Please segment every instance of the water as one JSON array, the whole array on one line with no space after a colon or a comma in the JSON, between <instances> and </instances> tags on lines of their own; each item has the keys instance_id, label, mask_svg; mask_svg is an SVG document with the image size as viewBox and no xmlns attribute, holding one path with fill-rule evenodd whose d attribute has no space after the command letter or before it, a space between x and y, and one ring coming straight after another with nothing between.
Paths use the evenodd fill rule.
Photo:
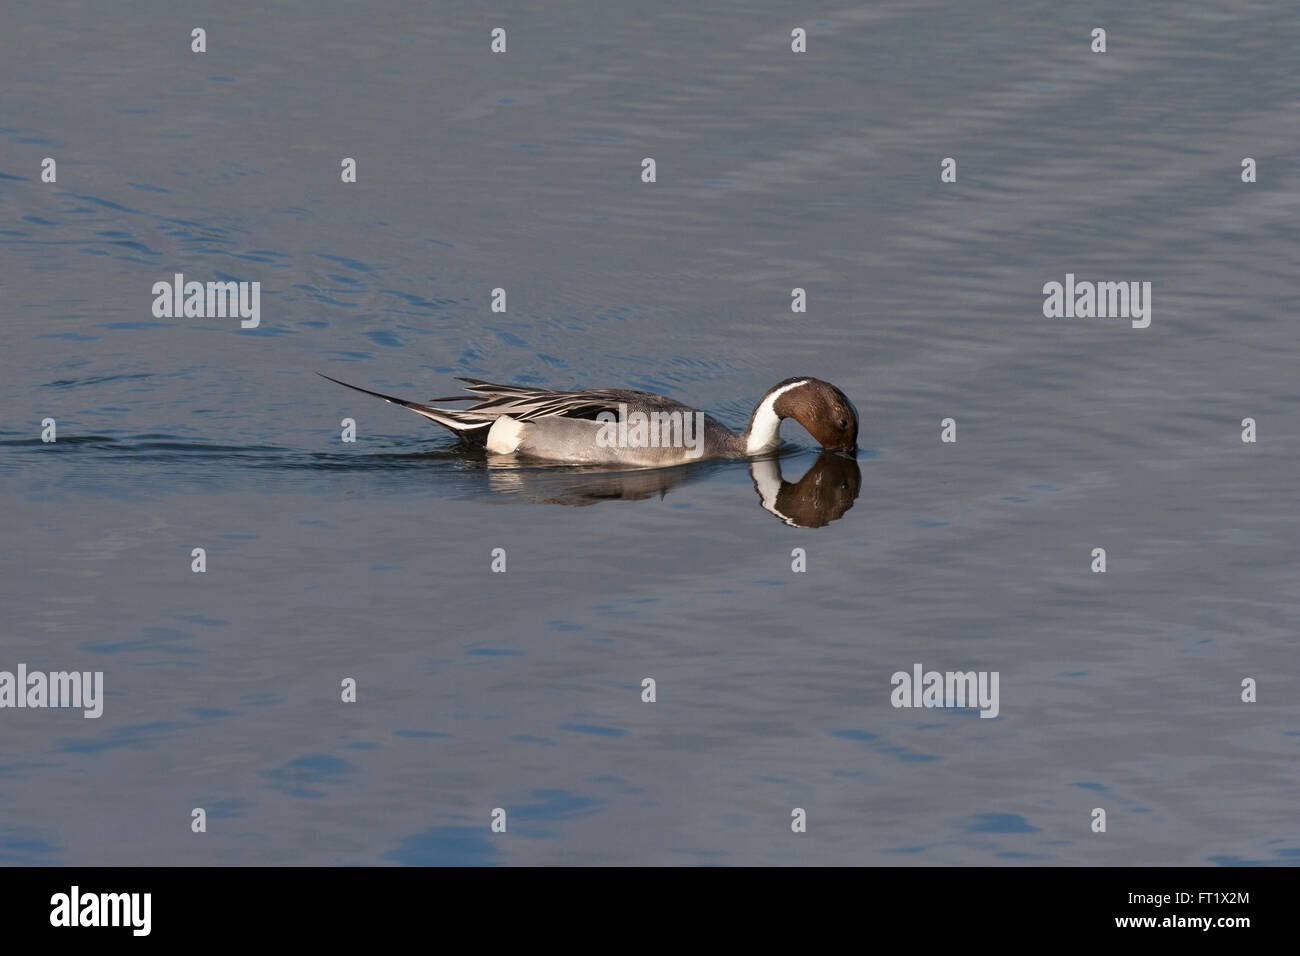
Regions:
<instances>
[{"instance_id":1,"label":"water","mask_svg":"<svg viewBox=\"0 0 1300 956\"><path fill-rule=\"evenodd\" d=\"M715 3L691 13L620 4L439 9L406 5L171 8L28 7L9 12L0 45L0 280L5 298L0 473L2 668L103 670L107 696L100 720L66 710L0 711L0 861L93 864L1295 864L1297 541L1297 225L1295 16L1286 4L939 4L908 1L796 15L780 4ZM503 465L459 452L436 425L323 381L315 371L416 400L449 393L454 374L562 388L619 385L664 391L739 426L768 386L796 373L833 381L859 405L863 453L812 492L820 464L809 437L790 421L779 467L815 528L773 514L744 462L707 463L651 476ZM153 318L151 285L174 275L262 282L262 321ZM890 676L914 665L1000 673L1000 713L891 707ZM1080 279L1153 282L1152 324L1042 317L1044 282ZM495 24L509 28L506 56L487 52ZM794 25L808 28L808 54L788 52ZM188 52L192 27L206 27L209 53ZM1092 27L1107 28L1109 53L1089 52ZM342 157L357 158L359 182L339 183ZM940 159L958 159L958 183L939 182ZM57 184L38 181L43 156L58 160ZM1259 183L1240 182L1242 157L1258 160ZM1244 677L1259 681L1258 704L1239 701ZM789 310L794 286L808 289L808 313ZM1259 442L1240 442L1242 418L1258 420ZM359 442L340 442L343 417L357 419ZM44 417L57 419L58 443L39 442ZM1089 832L1093 807L1107 809L1107 833ZM808 833L789 832L794 807L808 811ZM658 183L639 182L645 156L657 159ZM1094 547L1107 549L1107 574L1089 572ZM192 808L207 809L207 833L190 832ZM507 289L508 313L488 310L495 287ZM957 420L957 444L938 441L945 417ZM190 572L193 548L206 548L207 573ZM508 833L488 829L496 807L507 809ZM357 703L339 701L344 678L357 681Z\"/></svg>"}]
</instances>

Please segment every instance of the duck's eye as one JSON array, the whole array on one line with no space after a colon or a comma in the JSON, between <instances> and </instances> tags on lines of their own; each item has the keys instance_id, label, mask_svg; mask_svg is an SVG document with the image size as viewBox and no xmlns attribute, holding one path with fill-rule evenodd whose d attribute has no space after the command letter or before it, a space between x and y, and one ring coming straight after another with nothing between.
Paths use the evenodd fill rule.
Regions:
<instances>
[{"instance_id":1,"label":"duck's eye","mask_svg":"<svg viewBox=\"0 0 1300 956\"><path fill-rule=\"evenodd\" d=\"M844 419L840 419L838 422L838 426L840 429L844 429L848 427L848 422Z\"/></svg>"}]
</instances>

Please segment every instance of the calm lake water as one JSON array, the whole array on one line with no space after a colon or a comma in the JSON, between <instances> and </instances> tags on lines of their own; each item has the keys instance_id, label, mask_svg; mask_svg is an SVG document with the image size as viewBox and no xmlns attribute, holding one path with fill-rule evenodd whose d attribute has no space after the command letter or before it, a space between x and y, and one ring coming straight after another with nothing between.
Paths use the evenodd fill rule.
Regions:
<instances>
[{"instance_id":1,"label":"calm lake water","mask_svg":"<svg viewBox=\"0 0 1300 956\"><path fill-rule=\"evenodd\" d=\"M23 864L1298 864L1297 826L1300 386L1296 323L1298 35L1292 4L929 3L901 0L792 13L787 4L722 2L676 11L638 4L356 5L28 5L8 11L0 41L0 401L0 669L103 671L105 711L0 709L0 861ZM324 381L316 372L417 400L454 392L456 374L545 387L627 386L667 392L740 428L767 387L793 374L829 379L855 400L862 419L857 465L826 461L792 421L778 463L727 462L624 475L496 463L460 452L437 425ZM153 316L151 286L173 277L261 282L261 322ZM892 707L891 674L924 669L998 672L1001 712ZM1085 280L1152 282L1152 321L1043 317L1044 283ZM489 52L492 27L507 28L507 54ZM342 158L357 159L358 182L340 183ZM207 53L190 52L192 28L207 29ZM1107 53L1090 52L1092 28L1107 29ZM790 30L802 26L809 52L791 53ZM807 313L790 311L794 287L807 289ZM190 832L194 807L207 810L207 833ZM358 441L340 441L342 418L357 420ZM957 182L939 181L944 157L957 160ZM657 183L641 182L642 158L656 159ZM942 419L955 419L957 443L940 442Z\"/></svg>"}]
</instances>

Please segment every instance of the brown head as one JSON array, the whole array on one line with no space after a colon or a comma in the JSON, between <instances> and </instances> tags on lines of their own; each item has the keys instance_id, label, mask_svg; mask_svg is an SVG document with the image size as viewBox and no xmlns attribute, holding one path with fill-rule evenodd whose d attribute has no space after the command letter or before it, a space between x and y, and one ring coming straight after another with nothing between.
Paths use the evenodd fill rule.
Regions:
<instances>
[{"instance_id":1,"label":"brown head","mask_svg":"<svg viewBox=\"0 0 1300 956\"><path fill-rule=\"evenodd\" d=\"M748 453L753 454L770 450L780 443L777 430L781 419L792 418L802 425L826 450L855 453L857 449L858 418L854 406L840 390L828 382L808 377L795 377L782 382L770 389L756 409L747 433Z\"/></svg>"}]
</instances>

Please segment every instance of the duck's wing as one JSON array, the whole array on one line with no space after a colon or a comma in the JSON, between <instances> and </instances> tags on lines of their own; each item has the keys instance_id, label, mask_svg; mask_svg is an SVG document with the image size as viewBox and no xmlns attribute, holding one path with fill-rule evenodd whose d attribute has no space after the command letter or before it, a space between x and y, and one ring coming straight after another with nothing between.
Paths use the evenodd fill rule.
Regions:
<instances>
[{"instance_id":1,"label":"duck's wing","mask_svg":"<svg viewBox=\"0 0 1300 956\"><path fill-rule=\"evenodd\" d=\"M551 417L594 419L602 412L619 413L620 405L626 405L629 411L690 412L694 410L664 396L642 391L618 389L591 389L571 391L557 391L532 387L494 384L475 379L462 378L472 395L430 399L431 402L477 401L474 405L461 409L438 408L426 403L413 402L346 383L317 372L322 377L348 388L409 409L451 430L463 438L482 441L489 427L500 417L509 416L517 421L533 421Z\"/></svg>"},{"instance_id":2,"label":"duck's wing","mask_svg":"<svg viewBox=\"0 0 1300 956\"><path fill-rule=\"evenodd\" d=\"M470 378L460 378L466 385L466 390L485 399L462 411L462 415L495 418L506 415L518 421L530 421L550 417L593 419L602 412L618 413L620 405L643 412L658 411L692 411L685 406L664 396L642 391L622 389L589 389L562 391L523 386L503 385Z\"/></svg>"}]
</instances>

